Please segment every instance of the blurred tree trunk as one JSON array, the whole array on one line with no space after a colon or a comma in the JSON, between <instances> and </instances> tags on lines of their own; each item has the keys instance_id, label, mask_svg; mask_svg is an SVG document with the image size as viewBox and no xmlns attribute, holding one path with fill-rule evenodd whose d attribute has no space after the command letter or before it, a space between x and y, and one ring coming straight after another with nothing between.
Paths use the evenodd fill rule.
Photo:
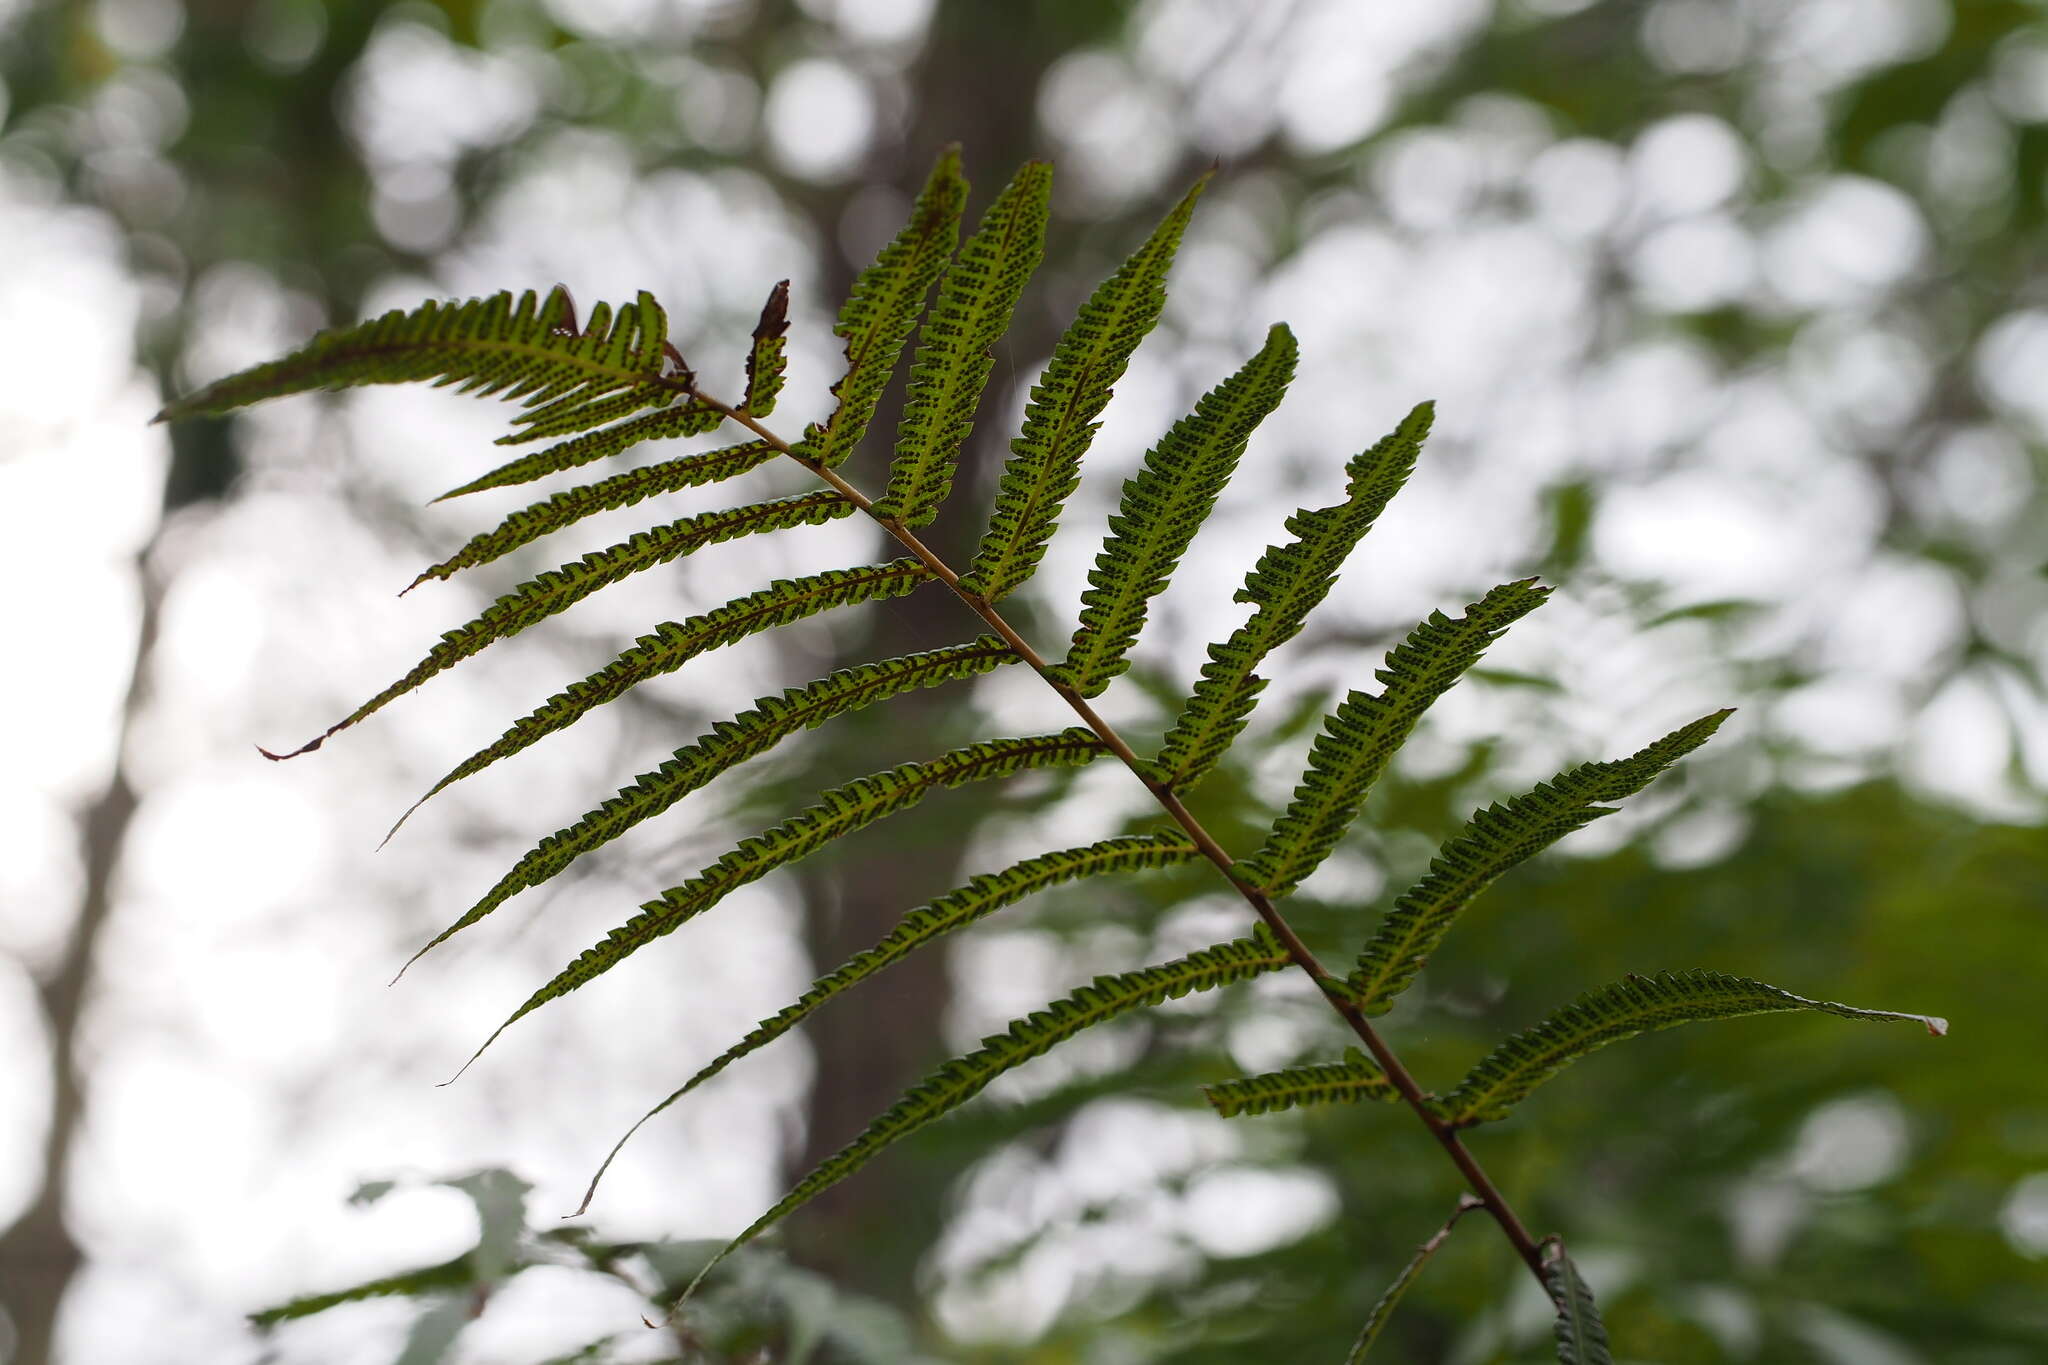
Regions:
<instances>
[{"instance_id":1,"label":"blurred tree trunk","mask_svg":"<svg viewBox=\"0 0 2048 1365\"><path fill-rule=\"evenodd\" d=\"M939 5L924 54L910 74L912 122L896 145L878 147L863 181L915 189L941 145L960 142L975 189L963 234L1016 167L1036 154L1034 106L1046 67L1074 38L1031 6ZM810 1031L817 1067L798 1164L800 1174L839 1149L941 1057L941 1024L952 995L944 953L916 953L842 1009L859 1013ZM886 1155L858 1178L829 1188L788 1226L798 1256L852 1288L899 1301L908 1297L917 1262L939 1233L947 1187L960 1169L927 1152ZM817 969L825 971L884 936L904 912L964 880L963 858L988 797L972 792L880 831L903 856L867 857L857 877L834 877L831 864L808 864L801 883L810 949ZM934 689L896 697L875 713L839 722L827 755L835 770L872 771L940 751L943 716L960 702L956 690ZM1009 376L999 367L963 456L953 506L922 538L955 565L970 557L981 531L981 510L1007 455L1010 433L1002 427ZM981 626L952 595L933 588L861 617L867 629L833 664L838 667L961 641ZM853 478L878 491L901 406L901 374L878 412ZM1004 349L1025 364L1049 352L1055 334L1028 292ZM832 306L845 297L862 265L839 248L821 274ZM893 558L901 549L881 535L877 554ZM823 223L825 240L837 243L836 224Z\"/></svg>"},{"instance_id":2,"label":"blurred tree trunk","mask_svg":"<svg viewBox=\"0 0 2048 1365\"><path fill-rule=\"evenodd\" d=\"M319 291L332 317L353 317L362 288L403 254L383 252L369 228L367 178L340 122L338 96L388 3L329 6L325 42L304 69L284 74L261 65L245 40L254 6L249 0L211 0L189 6L171 67L189 101L187 124L174 149L189 196L173 252L189 281L220 260L256 261ZM171 451L158 530L135 558L141 614L112 773L78 823L85 884L63 953L36 985L49 1051L51 1108L32 1199L19 1219L0 1236L0 1301L14 1332L9 1365L50 1365L61 1302L84 1259L65 1221L63 1205L88 1098L76 1040L93 996L93 964L114 909L113 895L129 825L140 800L125 767L126 740L142 719L160 609L171 571L156 552L162 526L178 514L216 504L227 495L241 468L228 423L188 421L168 428ZM29 59L5 64L18 114L84 102L116 66L99 39L90 7L47 5L33 10L15 35ZM142 357L167 393L192 318L182 309L171 324L147 339ZM98 205L129 230L120 199L102 203L92 182L72 187L80 201Z\"/></svg>"},{"instance_id":3,"label":"blurred tree trunk","mask_svg":"<svg viewBox=\"0 0 2048 1365\"><path fill-rule=\"evenodd\" d=\"M129 827L140 800L126 769L128 743L147 703L159 619L169 575L157 551L163 525L181 509L220 498L236 470L225 423L187 423L171 431L172 452L158 528L135 556L135 574L141 605L136 645L122 707L112 770L102 791L83 814L78 825L85 882L69 935L54 967L36 981L36 996L49 1046L50 1109L34 1196L23 1213L0 1237L0 1302L13 1331L9 1365L50 1365L61 1303L84 1258L65 1218L64 1204L86 1109L85 1074L77 1051L80 1027L92 997L94 962L114 908L114 888Z\"/></svg>"},{"instance_id":4,"label":"blurred tree trunk","mask_svg":"<svg viewBox=\"0 0 2048 1365\"><path fill-rule=\"evenodd\" d=\"M79 822L86 883L67 942L55 968L36 982L36 995L49 1045L50 1110L35 1197L17 1221L0 1236L0 1301L14 1335L8 1360L14 1365L46 1365L51 1360L56 1318L63 1296L82 1263L82 1254L67 1225L63 1208L71 1161L84 1110L83 1074L75 1050L95 952L112 905L111 886L126 832L137 803L120 756L133 723L152 651L161 588L147 566L149 546L137 558L143 596L142 626L122 718L122 738L109 782Z\"/></svg>"}]
</instances>

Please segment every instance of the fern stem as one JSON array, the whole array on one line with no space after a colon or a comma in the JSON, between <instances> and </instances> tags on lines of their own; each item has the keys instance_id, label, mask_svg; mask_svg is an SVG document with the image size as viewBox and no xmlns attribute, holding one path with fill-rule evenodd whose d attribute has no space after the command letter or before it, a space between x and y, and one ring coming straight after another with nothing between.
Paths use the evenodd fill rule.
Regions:
<instances>
[{"instance_id":1,"label":"fern stem","mask_svg":"<svg viewBox=\"0 0 2048 1365\"><path fill-rule=\"evenodd\" d=\"M1090 730L1130 770L1253 909L1358 1038L1463 1176L1474 1196L1489 1213L1532 1275L1549 1291L1541 1248L1452 1125L1437 1114L1426 1093L1351 998L1342 980L1324 967L1287 921L1269 896L1236 873L1234 859L1191 813L1173 789L1153 776L1129 744L1076 689L1058 680L1049 662L1014 629L987 598L964 587L959 574L898 519L875 512L873 501L830 468L799 453L755 417L691 387L691 398L735 421L818 477L873 520L942 582L1056 692Z\"/></svg>"}]
</instances>

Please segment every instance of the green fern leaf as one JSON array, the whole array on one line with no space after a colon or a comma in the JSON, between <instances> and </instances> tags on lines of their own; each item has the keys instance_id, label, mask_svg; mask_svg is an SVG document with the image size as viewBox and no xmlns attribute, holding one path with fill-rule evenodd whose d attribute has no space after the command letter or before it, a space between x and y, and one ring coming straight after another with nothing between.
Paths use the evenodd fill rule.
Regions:
<instances>
[{"instance_id":1,"label":"green fern leaf","mask_svg":"<svg viewBox=\"0 0 2048 1365\"><path fill-rule=\"evenodd\" d=\"M832 468L848 457L862 437L925 300L956 245L968 185L961 175L958 147L943 151L914 205L911 221L859 277L839 316L834 333L846 340L847 372L831 390L838 404L828 421L810 424L794 451L799 457Z\"/></svg>"},{"instance_id":2,"label":"green fern leaf","mask_svg":"<svg viewBox=\"0 0 2048 1365\"><path fill-rule=\"evenodd\" d=\"M666 405L680 392L665 376L666 316L649 293L616 311L599 304L588 331L576 334L563 324L574 321L566 291L558 287L543 302L530 290L515 300L509 292L460 302L430 302L409 313L396 310L357 326L323 332L290 356L231 375L163 408L158 420L231 410L267 398L321 389L422 381L456 385L459 392L523 400L528 410L515 420L523 425L573 430L642 407Z\"/></svg>"},{"instance_id":3,"label":"green fern leaf","mask_svg":"<svg viewBox=\"0 0 2048 1365\"><path fill-rule=\"evenodd\" d=\"M1338 570L1409 476L1434 418L1433 404L1425 403L1415 408L1393 433L1349 462L1346 499L1335 506L1299 511L1285 523L1295 538L1284 546L1270 547L1261 557L1234 600L1256 604L1253 616L1224 643L1208 647L1209 659L1156 760L1155 772L1168 786L1186 791L1205 777L1244 728L1266 681L1254 672L1270 651L1293 638L1335 583Z\"/></svg>"},{"instance_id":4,"label":"green fern leaf","mask_svg":"<svg viewBox=\"0 0 2048 1365\"><path fill-rule=\"evenodd\" d=\"M518 445L599 429L651 406L666 409L678 397L672 387L665 385L652 397L631 391L586 401L573 394L512 419L519 429L495 439L494 445ZM704 406L688 399L674 403L675 413L689 431L712 429L706 423L721 414L707 411Z\"/></svg>"},{"instance_id":5,"label":"green fern leaf","mask_svg":"<svg viewBox=\"0 0 2048 1365\"><path fill-rule=\"evenodd\" d=\"M903 692L986 673L1018 658L999 637L985 635L970 643L843 669L806 686L787 689L778 697L761 699L754 708L718 726L567 827L541 840L470 909L416 953L406 966L446 939L481 919L520 891L544 883L581 857L668 809L741 762L766 753L785 737Z\"/></svg>"},{"instance_id":6,"label":"green fern leaf","mask_svg":"<svg viewBox=\"0 0 2048 1365\"><path fill-rule=\"evenodd\" d=\"M1399 1100L1400 1094L1378 1065L1356 1048L1348 1048L1341 1062L1306 1065L1204 1087L1205 1099L1222 1117L1257 1115L1299 1107L1335 1103L1354 1103L1363 1099Z\"/></svg>"},{"instance_id":7,"label":"green fern leaf","mask_svg":"<svg viewBox=\"0 0 2048 1365\"><path fill-rule=\"evenodd\" d=\"M1385 667L1375 673L1384 690L1376 697L1354 689L1327 719L1312 747L1308 767L1290 805L1257 853L1240 865L1240 878L1271 896L1285 896L1319 866L1354 819L1374 783L1428 706L1459 679L1511 623L1541 604L1549 591L1526 579L1495 588L1457 620L1435 612L1387 656Z\"/></svg>"},{"instance_id":8,"label":"green fern leaf","mask_svg":"<svg viewBox=\"0 0 2048 1365\"><path fill-rule=\"evenodd\" d=\"M455 554L422 572L406 591L431 579L446 580L462 569L491 562L541 537L563 529L586 517L633 505L650 497L725 480L744 474L775 458L778 452L765 441L754 441L721 450L679 458L626 471L603 480L569 489L508 515L497 527L474 537Z\"/></svg>"},{"instance_id":9,"label":"green fern leaf","mask_svg":"<svg viewBox=\"0 0 2048 1365\"><path fill-rule=\"evenodd\" d=\"M1137 251L1095 291L1062 336L1027 405L1021 433L1012 443L989 524L961 586L995 603L1023 584L1035 571L1054 532L1063 503L1078 484L1080 463L1098 430L1100 416L1139 342L1156 326L1165 299L1164 282L1197 201L1208 181L1200 179Z\"/></svg>"},{"instance_id":10,"label":"green fern leaf","mask_svg":"<svg viewBox=\"0 0 2048 1365\"><path fill-rule=\"evenodd\" d=\"M826 571L795 580L783 580L683 622L663 623L604 668L571 685L510 727L495 741L457 765L421 798L421 804L448 787L570 725L594 708L616 700L637 684L673 671L697 656L755 634L838 607L905 595L930 579L928 571L916 559L904 558L880 565ZM318 738L297 752L307 752L320 746Z\"/></svg>"},{"instance_id":11,"label":"green fern leaf","mask_svg":"<svg viewBox=\"0 0 2048 1365\"><path fill-rule=\"evenodd\" d=\"M1170 962L1122 974L1103 976L1044 1009L1012 1022L1006 1032L985 1038L980 1049L946 1063L916 1085L848 1145L808 1174L777 1204L724 1248L706 1270L827 1188L852 1175L886 1147L963 1104L998 1077L1086 1029L1167 1000L1243 981L1288 965L1289 953L1262 924L1251 937L1215 945Z\"/></svg>"},{"instance_id":12,"label":"green fern leaf","mask_svg":"<svg viewBox=\"0 0 2048 1365\"><path fill-rule=\"evenodd\" d=\"M1236 374L1201 398L1193 414L1177 423L1146 458L1139 472L1125 483L1119 513L1111 517L1109 533L1095 563L1066 660L1051 671L1054 679L1092 698L1129 667L1128 654L1145 622L1148 600L1163 590L1234 470L1256 426L1277 406L1293 373L1297 346L1285 326L1274 326L1263 348Z\"/></svg>"},{"instance_id":13,"label":"green fern leaf","mask_svg":"<svg viewBox=\"0 0 2048 1365\"><path fill-rule=\"evenodd\" d=\"M369 1281L341 1290L305 1296L249 1315L250 1325L260 1328L268 1328L283 1322L315 1315L343 1304L385 1297L413 1298L471 1287L478 1282L477 1270L470 1252L449 1261Z\"/></svg>"},{"instance_id":14,"label":"green fern leaf","mask_svg":"<svg viewBox=\"0 0 2048 1365\"><path fill-rule=\"evenodd\" d=\"M830 490L696 515L635 534L631 539L545 573L502 596L475 619L448 633L414 668L325 731L309 748L356 724L427 681L491 645L567 609L596 592L645 569L676 560L706 546L757 533L823 523L850 514L855 508L837 492Z\"/></svg>"},{"instance_id":15,"label":"green fern leaf","mask_svg":"<svg viewBox=\"0 0 2048 1365\"><path fill-rule=\"evenodd\" d=\"M993 348L1006 333L1020 294L1042 258L1053 174L1047 162L1028 162L988 210L941 283L936 303L924 322L914 359L887 490L874 506L875 515L915 527L930 523L949 493L958 454L968 434L994 362Z\"/></svg>"},{"instance_id":16,"label":"green fern leaf","mask_svg":"<svg viewBox=\"0 0 2048 1365\"><path fill-rule=\"evenodd\" d=\"M1350 980L1359 1007L1368 1015L1382 1015L1411 983L1467 904L1508 870L1616 808L1602 803L1619 801L1637 793L1677 761L1707 741L1732 712L1725 709L1684 726L1626 759L1585 765L1566 771L1529 793L1476 812L1461 832L1442 847L1425 877L1396 901L1362 954Z\"/></svg>"},{"instance_id":17,"label":"green fern leaf","mask_svg":"<svg viewBox=\"0 0 2048 1365\"><path fill-rule=\"evenodd\" d=\"M639 1128L735 1062L793 1030L825 1003L900 961L916 949L1049 887L1083 878L1183 864L1203 857L1192 842L1180 835L1141 835L1111 838L1089 846L1040 855L993 874L979 875L962 887L908 913L884 939L817 979L796 1002L764 1021L648 1112L622 1137L596 1173L577 1213L585 1212L608 1167Z\"/></svg>"},{"instance_id":18,"label":"green fern leaf","mask_svg":"<svg viewBox=\"0 0 2048 1365\"><path fill-rule=\"evenodd\" d=\"M789 326L787 317L789 281L785 279L775 286L763 308L754 330L746 367L746 387L742 411L753 417L764 417L771 414L782 387L786 368L786 338Z\"/></svg>"},{"instance_id":19,"label":"green fern leaf","mask_svg":"<svg viewBox=\"0 0 2048 1365\"><path fill-rule=\"evenodd\" d=\"M724 413L692 401L688 401L578 436L510 461L432 500L437 503L484 490L520 485L620 454L646 440L683 438L712 431L724 420Z\"/></svg>"},{"instance_id":20,"label":"green fern leaf","mask_svg":"<svg viewBox=\"0 0 2048 1365\"><path fill-rule=\"evenodd\" d=\"M1936 1017L1865 1009L1803 998L1755 980L1708 971L1634 976L1581 997L1532 1028L1509 1037L1484 1058L1439 1105L1443 1117L1460 1126L1501 1119L1532 1090L1578 1058L1625 1038L1682 1024L1765 1013L1807 1010L1861 1020L1918 1022L1937 1035L1947 1032L1947 1021Z\"/></svg>"},{"instance_id":21,"label":"green fern leaf","mask_svg":"<svg viewBox=\"0 0 2048 1365\"><path fill-rule=\"evenodd\" d=\"M1414 1254L1372 1308L1358 1338L1347 1356L1346 1365L1362 1365L1400 1302L1428 1262L1449 1237L1465 1213L1484 1206L1476 1197L1468 1194L1462 1198L1447 1222L1419 1246Z\"/></svg>"},{"instance_id":22,"label":"green fern leaf","mask_svg":"<svg viewBox=\"0 0 2048 1365\"><path fill-rule=\"evenodd\" d=\"M651 296L642 290L637 307L639 314L661 321L657 334L643 334L633 329L635 304L620 307L615 319L608 303L596 304L580 338L592 346L594 363L648 370L657 382L650 392L605 392L587 387L570 389L557 396L544 392L531 397L528 410L513 420L525 430L498 439L501 445L540 439L588 429L619 419L643 407L665 405L690 387L690 376L677 365L673 370L667 362L680 357L666 338L666 320Z\"/></svg>"},{"instance_id":23,"label":"green fern leaf","mask_svg":"<svg viewBox=\"0 0 2048 1365\"><path fill-rule=\"evenodd\" d=\"M976 743L926 762L912 763L865 777L825 793L817 804L765 833L748 839L692 880L643 905L640 913L582 954L519 1007L485 1042L484 1048L516 1020L605 973L641 947L677 929L736 890L859 829L912 806L932 791L1042 768L1085 765L1108 750L1090 730L1074 727L1060 733Z\"/></svg>"},{"instance_id":24,"label":"green fern leaf","mask_svg":"<svg viewBox=\"0 0 2048 1365\"><path fill-rule=\"evenodd\" d=\"M1609 1339L1592 1293L1560 1242L1553 1239L1545 1244L1543 1263L1544 1279L1557 1311L1554 1327L1559 1365L1613 1365Z\"/></svg>"}]
</instances>

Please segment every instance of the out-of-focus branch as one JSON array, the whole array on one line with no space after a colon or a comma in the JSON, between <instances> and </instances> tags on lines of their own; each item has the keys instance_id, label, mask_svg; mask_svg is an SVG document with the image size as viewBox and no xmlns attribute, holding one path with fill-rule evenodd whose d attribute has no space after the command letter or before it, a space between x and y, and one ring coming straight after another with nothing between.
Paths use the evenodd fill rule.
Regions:
<instances>
[{"instance_id":1,"label":"out-of-focus branch","mask_svg":"<svg viewBox=\"0 0 2048 1365\"><path fill-rule=\"evenodd\" d=\"M16 1336L9 1365L50 1365L58 1310L84 1257L65 1220L64 1203L85 1106L85 1089L76 1046L92 983L94 960L113 907L113 884L138 799L126 767L127 742L145 702L165 583L154 553L159 538L154 533L135 558L135 575L142 598L137 642L121 713L113 766L104 788L82 815L79 825L84 888L70 932L56 966L37 981L37 997L49 1043L50 1115L40 1154L41 1169L36 1195L21 1216L0 1237L0 1298Z\"/></svg>"}]
</instances>

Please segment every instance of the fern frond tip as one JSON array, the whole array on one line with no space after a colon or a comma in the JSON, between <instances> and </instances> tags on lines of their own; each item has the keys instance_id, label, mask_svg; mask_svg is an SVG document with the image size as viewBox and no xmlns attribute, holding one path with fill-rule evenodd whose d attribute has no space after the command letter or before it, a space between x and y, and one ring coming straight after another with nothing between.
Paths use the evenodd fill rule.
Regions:
<instances>
[{"instance_id":1,"label":"fern frond tip","mask_svg":"<svg viewBox=\"0 0 2048 1365\"><path fill-rule=\"evenodd\" d=\"M1395 901L1360 957L1350 981L1361 1009L1369 1016L1383 1015L1413 982L1465 909L1503 874L1567 836L1618 810L1617 803L1643 790L1684 757L1706 742L1730 713L1724 709L1687 724L1620 760L1584 764L1561 772L1531 791L1475 812L1462 831L1442 846L1425 876Z\"/></svg>"},{"instance_id":2,"label":"fern frond tip","mask_svg":"<svg viewBox=\"0 0 2048 1365\"><path fill-rule=\"evenodd\" d=\"M1539 1086L1582 1057L1630 1037L1679 1025L1757 1014L1808 1011L1865 1021L1918 1022L1936 1037L1946 1032L1946 1019L1907 1012L1868 1009L1802 997L1763 982L1712 971L1696 970L1654 975L1630 974L1609 986L1585 994L1532 1027L1510 1036L1493 1049L1443 1101L1443 1116L1456 1128L1501 1119Z\"/></svg>"},{"instance_id":3,"label":"fern frond tip","mask_svg":"<svg viewBox=\"0 0 2048 1365\"><path fill-rule=\"evenodd\" d=\"M824 1005L939 939L1044 889L1079 879L1173 866L1199 860L1202 855L1192 840L1180 835L1126 835L1027 859L999 872L978 875L959 888L906 913L893 930L880 941L817 979L796 1001L760 1023L640 1118L615 1144L592 1180L585 1204L620 1151L645 1124L731 1065L795 1029Z\"/></svg>"},{"instance_id":4,"label":"fern frond tip","mask_svg":"<svg viewBox=\"0 0 2048 1365\"><path fill-rule=\"evenodd\" d=\"M272 762L281 762L316 751L335 733L335 729L331 729L294 749L282 752L272 751L260 745L255 746L261 755Z\"/></svg>"},{"instance_id":5,"label":"fern frond tip","mask_svg":"<svg viewBox=\"0 0 2048 1365\"><path fill-rule=\"evenodd\" d=\"M786 278L776 282L763 308L753 334L757 337L785 335L788 329L787 313L791 280Z\"/></svg>"},{"instance_id":6,"label":"fern frond tip","mask_svg":"<svg viewBox=\"0 0 2048 1365\"><path fill-rule=\"evenodd\" d=\"M574 311L560 287L543 303L533 290L465 300L430 300L412 311L394 310L352 326L324 330L287 356L230 374L162 408L161 419L222 413L273 397L373 384L427 382L477 396L522 401L526 409L516 420L532 436L571 432L673 400L677 387L663 376L666 316L649 294L616 310L598 304L587 332L568 332L560 323Z\"/></svg>"},{"instance_id":7,"label":"fern frond tip","mask_svg":"<svg viewBox=\"0 0 2048 1365\"><path fill-rule=\"evenodd\" d=\"M931 287L953 255L958 236L958 222L970 188L961 174L958 146L943 148L914 204L910 222L856 278L853 291L841 308L833 331L845 344L846 371L832 387L835 409L825 421L811 423L792 453L800 460L830 469L844 461L861 441Z\"/></svg>"},{"instance_id":8,"label":"fern frond tip","mask_svg":"<svg viewBox=\"0 0 2048 1365\"><path fill-rule=\"evenodd\" d=\"M740 411L757 418L771 414L780 392L786 368L786 341L789 328L788 311L790 281L784 278L773 287L762 309L752 334L752 341L745 367L745 391Z\"/></svg>"},{"instance_id":9,"label":"fern frond tip","mask_svg":"<svg viewBox=\"0 0 2048 1365\"><path fill-rule=\"evenodd\" d=\"M1139 342L1156 326L1165 301L1164 285L1199 193L1208 180L1204 176L1159 224L1142 245L1099 285L1063 333L1027 404L1022 430L1011 443L987 529L960 583L967 591L995 603L1027 581L1037 569L1069 495L1078 487L1080 463L1095 438L1100 416Z\"/></svg>"},{"instance_id":10,"label":"fern frond tip","mask_svg":"<svg viewBox=\"0 0 2048 1365\"><path fill-rule=\"evenodd\" d=\"M930 523L950 494L961 449L974 424L994 363L995 348L1008 331L1022 291L1041 261L1051 195L1051 171L1043 162L1026 165L999 194L940 279L937 301L924 319L914 356L886 491L874 502L873 515L886 522L913 528Z\"/></svg>"}]
</instances>

